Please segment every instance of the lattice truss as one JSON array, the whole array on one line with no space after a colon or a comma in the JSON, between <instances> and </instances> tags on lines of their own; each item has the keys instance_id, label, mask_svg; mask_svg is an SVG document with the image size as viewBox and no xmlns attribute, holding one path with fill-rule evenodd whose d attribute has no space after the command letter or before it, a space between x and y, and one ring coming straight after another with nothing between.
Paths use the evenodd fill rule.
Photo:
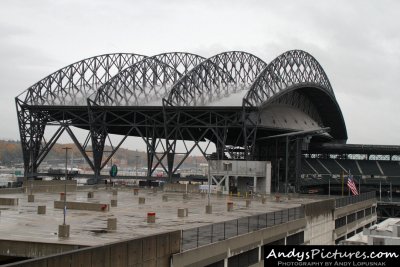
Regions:
<instances>
[{"instance_id":1,"label":"lattice truss","mask_svg":"<svg viewBox=\"0 0 400 267\"><path fill-rule=\"evenodd\" d=\"M197 147L207 156L210 142L214 143L217 150L217 157L223 157L228 148L235 148L235 153L230 153L230 157L250 158L255 147L257 128L261 127L257 115L264 105L272 101L294 105L322 123L316 108L304 95L291 92L293 88L309 86L321 89L334 98L334 94L328 79L319 63L309 54L303 51L293 50L281 55L268 64L254 55L244 52L234 51L221 53L207 59L194 54L177 52L160 54L151 57L135 54L110 54L93 57L74 63L51 74L30 87L16 98L17 111L26 175L36 173L37 168L63 132L67 132L78 147L95 174L99 175L100 171L128 136L140 136L147 144L149 176L157 166L162 166L169 176L176 171L186 157ZM241 109L189 109L195 107L206 107L212 105L220 100L238 92L246 92ZM111 133L120 133L124 129L123 137L106 159L103 156L105 142ZM173 166L177 140L193 141L189 147L185 143L184 159ZM72 126L88 130L88 135L84 142L79 142L73 131ZM49 140L44 140L44 132L47 125L55 125L59 127ZM151 114L139 109L145 106L159 107ZM207 140L208 144L206 149L200 147L198 143ZM234 132L236 136L230 136L227 131ZM184 110L178 107L190 108ZM90 154L87 150L91 146Z\"/></svg>"},{"instance_id":2,"label":"lattice truss","mask_svg":"<svg viewBox=\"0 0 400 267\"><path fill-rule=\"evenodd\" d=\"M259 106L277 94L292 87L309 86L307 85L317 86L331 94L333 93L330 83L324 71L318 62L309 54L303 51L297 50L289 51L279 56L268 65L257 78L251 86L245 98L248 103L255 106Z\"/></svg>"},{"instance_id":3,"label":"lattice truss","mask_svg":"<svg viewBox=\"0 0 400 267\"><path fill-rule=\"evenodd\" d=\"M258 75L265 67L266 63L257 57L248 53L233 51L235 52L227 52L219 54L204 61L194 68L173 86L167 100L174 105L181 106L204 106L242 90L246 90L253 82Z\"/></svg>"}]
</instances>

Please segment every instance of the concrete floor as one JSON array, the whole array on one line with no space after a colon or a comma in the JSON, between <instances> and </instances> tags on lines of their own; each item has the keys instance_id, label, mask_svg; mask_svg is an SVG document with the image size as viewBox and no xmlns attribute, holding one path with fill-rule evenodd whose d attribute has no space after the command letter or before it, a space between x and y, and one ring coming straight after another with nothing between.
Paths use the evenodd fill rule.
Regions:
<instances>
[{"instance_id":1,"label":"concrete floor","mask_svg":"<svg viewBox=\"0 0 400 267\"><path fill-rule=\"evenodd\" d=\"M67 194L67 201L111 203L111 199L118 199L118 207L110 207L110 211L106 212L71 210L67 211L66 223L70 225L70 237L66 239L57 236L58 226L63 223L63 209L54 209L54 201L60 199L59 193L35 193L35 202L29 204L27 194L4 194L0 197L19 198L19 206L0 206L0 239L5 240L31 241L35 242L56 243L90 246L103 244L119 240L143 236L175 230L188 229L213 223L225 221L247 216L290 208L297 207L303 204L321 200L321 198L303 197L293 197L289 200L285 198L280 202L276 202L273 196L268 196L266 204L262 204L260 199L252 201L251 206L246 208L245 198L231 198L234 203L234 210L228 213L226 208L227 196L218 197L215 195L211 195L213 214L205 214L205 207L207 203L207 195L204 199L200 194L189 194L189 199L183 199L182 193L160 192L154 193L150 190L140 189L139 196L133 196L133 189L119 188L117 196L113 196L111 190L102 189L94 190L94 199L87 199L87 190L81 189L75 192ZM117 218L117 231L107 231L107 219L111 216ZM177 218L177 208L189 208L189 217ZM147 212L156 212L156 224L147 224ZM37 209L38 205L47 205L46 215L37 215ZM146 197L146 203L141 205L138 204L138 197ZM162 202L162 195L168 195L168 202Z\"/></svg>"}]
</instances>

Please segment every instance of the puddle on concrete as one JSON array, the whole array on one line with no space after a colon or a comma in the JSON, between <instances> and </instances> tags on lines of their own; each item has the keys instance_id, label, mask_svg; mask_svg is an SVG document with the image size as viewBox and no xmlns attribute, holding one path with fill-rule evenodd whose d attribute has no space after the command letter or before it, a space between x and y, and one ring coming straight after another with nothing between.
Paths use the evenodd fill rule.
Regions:
<instances>
[{"instance_id":1,"label":"puddle on concrete","mask_svg":"<svg viewBox=\"0 0 400 267\"><path fill-rule=\"evenodd\" d=\"M104 229L91 229L93 230L88 230L91 232L95 234L96 235L108 233L108 230Z\"/></svg>"}]
</instances>

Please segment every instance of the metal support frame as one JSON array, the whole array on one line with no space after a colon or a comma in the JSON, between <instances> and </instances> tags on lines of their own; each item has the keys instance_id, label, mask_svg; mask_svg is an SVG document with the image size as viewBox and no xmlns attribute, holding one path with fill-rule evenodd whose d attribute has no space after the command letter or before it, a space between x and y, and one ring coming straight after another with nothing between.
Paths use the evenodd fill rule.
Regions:
<instances>
[{"instance_id":1,"label":"metal support frame","mask_svg":"<svg viewBox=\"0 0 400 267\"><path fill-rule=\"evenodd\" d=\"M220 159L227 158L252 160L260 156L256 154L257 134L263 127L260 123L260 114L263 104L267 102L275 95L274 101L290 103L299 98L289 90L294 86L312 86L321 88L334 99L332 88L322 68L314 58L304 51L294 50L283 54L267 65L264 61L251 54L238 51L224 52L208 59L193 54L176 52L160 54L150 57L134 54L110 54L89 58L72 64L46 77L15 98L24 160L25 176L36 173L37 168L55 143L64 132L68 133L92 169L96 177L128 136L138 136L146 143L147 149L148 176L152 174L157 167L161 166L170 179L194 149L198 148L205 157ZM212 108L208 107L193 108L208 105L222 98L244 90L248 90L241 108L221 107ZM318 123L322 122L314 105L313 106L304 94L295 106L313 117ZM110 133L124 136L117 146L113 146L108 157L104 158L104 145ZM89 130L89 134L82 144L73 132L73 127ZM49 125L59 127L54 135L45 143L44 132ZM153 106L148 108L143 105L161 101L163 106ZM184 152L177 151L177 141L183 142ZM211 142L216 146L216 153L211 155ZM177 161L177 154L184 155ZM92 151L87 149L90 142ZM199 143L206 143L205 148ZM284 90L289 93L285 97Z\"/></svg>"}]
</instances>

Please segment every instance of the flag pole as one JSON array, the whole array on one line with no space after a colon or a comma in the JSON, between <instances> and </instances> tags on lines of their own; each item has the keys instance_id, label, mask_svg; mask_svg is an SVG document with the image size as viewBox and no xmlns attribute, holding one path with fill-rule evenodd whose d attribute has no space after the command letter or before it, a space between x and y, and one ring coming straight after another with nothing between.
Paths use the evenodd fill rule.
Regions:
<instances>
[{"instance_id":1,"label":"flag pole","mask_svg":"<svg viewBox=\"0 0 400 267\"><path fill-rule=\"evenodd\" d=\"M341 174L342 191L342 196L344 196L344 172L342 169Z\"/></svg>"},{"instance_id":2,"label":"flag pole","mask_svg":"<svg viewBox=\"0 0 400 267\"><path fill-rule=\"evenodd\" d=\"M351 174L351 172L349 168L348 175L347 179L349 179L349 178ZM347 187L348 191L348 196L350 196L350 189L351 188ZM348 180L347 181L348 183Z\"/></svg>"},{"instance_id":3,"label":"flag pole","mask_svg":"<svg viewBox=\"0 0 400 267\"><path fill-rule=\"evenodd\" d=\"M381 201L381 192L382 194L381 186L381 182L380 180L379 194L379 201Z\"/></svg>"}]
</instances>

